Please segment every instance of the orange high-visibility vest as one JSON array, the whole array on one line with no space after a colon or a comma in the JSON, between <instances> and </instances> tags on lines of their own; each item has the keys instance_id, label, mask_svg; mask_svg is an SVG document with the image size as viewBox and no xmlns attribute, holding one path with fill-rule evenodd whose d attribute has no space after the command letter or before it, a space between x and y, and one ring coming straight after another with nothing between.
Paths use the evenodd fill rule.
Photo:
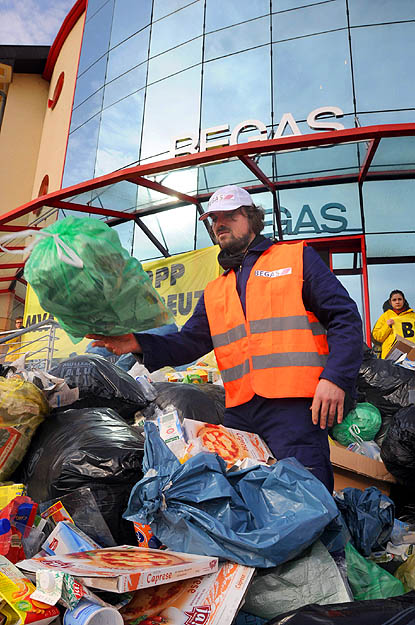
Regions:
<instances>
[{"instance_id":1,"label":"orange high-visibility vest","mask_svg":"<svg viewBox=\"0 0 415 625\"><path fill-rule=\"evenodd\" d=\"M226 392L226 407L233 407L249 401L255 394L268 398L313 397L327 358L328 346L325 331L313 313L306 311L302 298L303 274L303 256L304 242L292 244L281 244L273 245L262 253L252 269L246 285L246 317L236 287L236 273L232 270L209 283L204 292L205 305L215 353Z\"/></svg>"}]
</instances>

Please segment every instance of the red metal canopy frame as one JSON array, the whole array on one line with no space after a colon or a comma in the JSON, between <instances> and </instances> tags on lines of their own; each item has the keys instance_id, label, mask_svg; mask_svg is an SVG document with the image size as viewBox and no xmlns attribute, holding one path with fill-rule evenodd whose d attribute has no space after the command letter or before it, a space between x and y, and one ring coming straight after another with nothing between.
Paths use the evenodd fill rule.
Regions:
<instances>
[{"instance_id":1,"label":"red metal canopy frame","mask_svg":"<svg viewBox=\"0 0 415 625\"><path fill-rule=\"evenodd\" d=\"M275 219L277 223L278 239L283 240L277 194L278 190L350 183L358 183L360 192L362 218L363 212L361 188L365 181L415 178L415 169L369 170L382 139L415 136L415 123L365 127L283 137L276 139L249 142L144 164L110 173L39 197L0 216L0 232L18 232L28 227L10 224L13 220L44 207L48 207L107 217L110 224L133 220L147 235L164 256L170 256L168 251L142 221L139 217L177 207L177 201L196 206L198 213L203 214L201 202L206 201L210 193L190 195L168 187L148 178L159 174L209 164L229 159L239 159L257 178L259 184L246 187L249 191L270 191L273 195ZM308 178L288 179L272 181L262 170L253 158L262 155L302 150L322 146L332 146L366 141L366 153L357 171L353 173L328 175ZM124 181L148 188L175 199L173 204L143 208L128 212L66 201L70 197L109 186ZM366 335L370 338L370 324L365 244L363 235L358 235L363 262L364 296L368 326ZM0 269L20 268L20 272L8 278L12 281L21 280L21 269L25 263L0 264ZM328 241L339 244L341 240L350 240L354 237L330 237ZM322 239L313 239L312 244L317 247L323 243ZM13 292L15 288L0 289L0 293ZM6 276L1 281L7 282Z\"/></svg>"}]
</instances>

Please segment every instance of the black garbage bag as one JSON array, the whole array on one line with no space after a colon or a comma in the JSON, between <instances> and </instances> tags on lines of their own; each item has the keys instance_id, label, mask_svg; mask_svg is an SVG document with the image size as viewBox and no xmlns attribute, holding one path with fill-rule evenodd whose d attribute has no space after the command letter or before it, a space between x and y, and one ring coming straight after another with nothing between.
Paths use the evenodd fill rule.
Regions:
<instances>
[{"instance_id":1,"label":"black garbage bag","mask_svg":"<svg viewBox=\"0 0 415 625\"><path fill-rule=\"evenodd\" d=\"M225 409L225 392L222 386L210 384L200 384L202 385L165 382L153 383L157 393L155 401L142 411L147 418L151 418L154 414L155 405L162 409L170 405L175 407L180 417L216 424L223 424L224 413Z\"/></svg>"},{"instance_id":2,"label":"black garbage bag","mask_svg":"<svg viewBox=\"0 0 415 625\"><path fill-rule=\"evenodd\" d=\"M415 405L411 405L400 410L396 413L383 443L381 450L381 457L388 471L396 478L399 483L408 485L408 487L413 487L415 464Z\"/></svg>"},{"instance_id":3,"label":"black garbage bag","mask_svg":"<svg viewBox=\"0 0 415 625\"><path fill-rule=\"evenodd\" d=\"M70 409L53 414L39 427L22 464L21 479L27 486L29 496L39 503L63 496L83 486L90 488L97 502L99 508L115 540L119 544L135 542L132 524L122 519L122 515L127 506L130 490L142 476L142 461L144 449L144 440L142 429L130 426L112 409L96 408L78 409Z\"/></svg>"},{"instance_id":4,"label":"black garbage bag","mask_svg":"<svg viewBox=\"0 0 415 625\"><path fill-rule=\"evenodd\" d=\"M394 522L394 502L375 487L370 487L362 491L356 488L346 488L335 496L335 501L349 530L353 544L358 551L365 556L370 556L371 552L384 549L390 537Z\"/></svg>"},{"instance_id":5,"label":"black garbage bag","mask_svg":"<svg viewBox=\"0 0 415 625\"><path fill-rule=\"evenodd\" d=\"M266 625L392 625L413 625L415 621L415 592L412 591L403 595L386 599L358 601L347 603L330 604L322 606L314 604L303 607L295 611L287 613L267 622Z\"/></svg>"},{"instance_id":6,"label":"black garbage bag","mask_svg":"<svg viewBox=\"0 0 415 625\"><path fill-rule=\"evenodd\" d=\"M365 357L360 369L357 381L357 388L359 396L359 401L365 401L370 403L377 407L381 413L383 418L392 417L401 408L410 405L410 392L415 390L415 374L411 371L385 360L370 357L370 354L366 353Z\"/></svg>"},{"instance_id":7,"label":"black garbage bag","mask_svg":"<svg viewBox=\"0 0 415 625\"><path fill-rule=\"evenodd\" d=\"M71 358L63 361L49 371L51 375L65 379L70 388L79 387L79 400L70 406L73 408L98 407L112 408L126 420L133 421L134 413L148 405L155 398L155 393L149 394L147 389L127 373L98 354L88 354Z\"/></svg>"}]
</instances>

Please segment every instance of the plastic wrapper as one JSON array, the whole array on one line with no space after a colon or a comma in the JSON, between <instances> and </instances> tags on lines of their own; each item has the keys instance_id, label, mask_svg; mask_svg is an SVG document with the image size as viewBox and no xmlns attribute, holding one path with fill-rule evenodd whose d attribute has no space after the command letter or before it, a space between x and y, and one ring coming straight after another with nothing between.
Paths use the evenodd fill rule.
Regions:
<instances>
[{"instance_id":1,"label":"plastic wrapper","mask_svg":"<svg viewBox=\"0 0 415 625\"><path fill-rule=\"evenodd\" d=\"M49 411L49 405L43 394L34 384L25 381L18 377L9 378L0 377L0 481L7 480L15 471L24 457L34 433Z\"/></svg>"},{"instance_id":2,"label":"plastic wrapper","mask_svg":"<svg viewBox=\"0 0 415 625\"><path fill-rule=\"evenodd\" d=\"M61 504L63 509L77 527L93 540L104 547L108 547L115 546L115 541L92 493L90 487L80 487L65 495L59 498L41 503L39 507L42 514L43 518L51 518L45 512L57 503ZM56 522L51 521L50 525L56 526Z\"/></svg>"},{"instance_id":3,"label":"plastic wrapper","mask_svg":"<svg viewBox=\"0 0 415 625\"><path fill-rule=\"evenodd\" d=\"M101 356L88 354L74 357L63 361L50 370L50 374L59 378L64 378L70 388L79 388L79 400L72 404L71 408L101 407L112 408L125 419L132 420L136 411L140 410L149 404L149 396L148 381L145 385L134 379L127 373ZM156 393L155 389L151 398L154 399Z\"/></svg>"},{"instance_id":4,"label":"plastic wrapper","mask_svg":"<svg viewBox=\"0 0 415 625\"><path fill-rule=\"evenodd\" d=\"M331 434L340 444L346 446L356 441L356 433L362 441L372 441L380 428L382 423L381 415L378 409L370 403L362 402L364 403L358 403L354 409L348 413L344 420L340 424L336 424L333 428Z\"/></svg>"},{"instance_id":5,"label":"plastic wrapper","mask_svg":"<svg viewBox=\"0 0 415 625\"><path fill-rule=\"evenodd\" d=\"M364 555L369 556L371 552L384 549L391 535L394 524L394 505L391 499L384 495L375 487L370 487L362 491L356 488L347 488L335 495L335 500L351 535L354 546Z\"/></svg>"},{"instance_id":6,"label":"plastic wrapper","mask_svg":"<svg viewBox=\"0 0 415 625\"><path fill-rule=\"evenodd\" d=\"M143 435L139 429L129 426L113 409L95 408L86 408L78 410L70 409L57 413L38 432L25 459L22 474L23 482L27 484L28 494L36 501L43 502L53 499L58 499L81 487L89 487L106 522L116 542L120 544L124 542L136 544L132 525L122 520L122 513L126 506L131 488L142 474L141 467L144 445ZM86 530L77 522L78 526L88 534Z\"/></svg>"},{"instance_id":7,"label":"plastic wrapper","mask_svg":"<svg viewBox=\"0 0 415 625\"><path fill-rule=\"evenodd\" d=\"M223 387L211 384L196 385L190 384L181 384L169 382L156 382L152 385L155 387L157 394L155 401L146 408L143 412L147 418L155 418L155 406L163 410L172 407L176 409L180 417L201 421L214 424L223 424L225 408L225 392Z\"/></svg>"},{"instance_id":8,"label":"plastic wrapper","mask_svg":"<svg viewBox=\"0 0 415 625\"><path fill-rule=\"evenodd\" d=\"M339 514L333 499L321 482L293 458L282 460L271 466L263 466L227 473L225 461L215 454L200 453L181 464L161 439L154 423L145 423L145 454L143 462L144 478L133 488L125 518L132 521L150 525L154 534L171 550L219 557L250 566L267 568L278 565L295 557L319 537L328 523Z\"/></svg>"},{"instance_id":9,"label":"plastic wrapper","mask_svg":"<svg viewBox=\"0 0 415 625\"><path fill-rule=\"evenodd\" d=\"M389 361L366 356L360 368L357 380L357 387L359 394L359 398L363 401L368 402L377 407L381 413L383 419L391 417L401 408L410 405L410 392L415 390L415 376L413 372L395 365Z\"/></svg>"},{"instance_id":10,"label":"plastic wrapper","mask_svg":"<svg viewBox=\"0 0 415 625\"><path fill-rule=\"evenodd\" d=\"M88 332L108 335L118 335L164 325L173 322L173 317L153 287L149 278L139 262L122 247L117 232L99 219L69 217L59 220L43 230L51 236L39 238L34 247L25 266L25 276L35 292L44 311L51 312L74 342L79 342ZM62 255L62 243L81 259L83 267L76 266L76 262L68 264L67 253Z\"/></svg>"},{"instance_id":11,"label":"plastic wrapper","mask_svg":"<svg viewBox=\"0 0 415 625\"><path fill-rule=\"evenodd\" d=\"M345 547L348 578L353 594L355 600L383 599L404 594L405 590L403 584L395 577L382 568L374 562L365 558L355 549L350 542Z\"/></svg>"},{"instance_id":12,"label":"plastic wrapper","mask_svg":"<svg viewBox=\"0 0 415 625\"><path fill-rule=\"evenodd\" d=\"M381 457L387 469L400 483L412 487L415 467L415 405L400 409L396 414L389 428L381 449Z\"/></svg>"},{"instance_id":13,"label":"plastic wrapper","mask_svg":"<svg viewBox=\"0 0 415 625\"><path fill-rule=\"evenodd\" d=\"M336 602L346 602L352 600L344 583L335 562L321 541L317 541L300 556L273 569L259 572L251 583L245 597L244 610L255 615L268 619L273 618L283 613L311 603L326 604Z\"/></svg>"},{"instance_id":14,"label":"plastic wrapper","mask_svg":"<svg viewBox=\"0 0 415 625\"><path fill-rule=\"evenodd\" d=\"M409 556L407 560L402 564L399 567L395 572L395 577L401 581L404 586L406 591L411 590L415 590L415 554Z\"/></svg>"},{"instance_id":15,"label":"plastic wrapper","mask_svg":"<svg viewBox=\"0 0 415 625\"><path fill-rule=\"evenodd\" d=\"M413 625L415 605L415 592L411 592L404 595L383 600L356 601L351 603L330 604L325 606L310 605L293 612L288 613L266 623L266 625Z\"/></svg>"},{"instance_id":16,"label":"plastic wrapper","mask_svg":"<svg viewBox=\"0 0 415 625\"><path fill-rule=\"evenodd\" d=\"M348 445L348 450L358 454L375 460L379 462L381 461L380 451L380 447L373 441L357 441Z\"/></svg>"}]
</instances>

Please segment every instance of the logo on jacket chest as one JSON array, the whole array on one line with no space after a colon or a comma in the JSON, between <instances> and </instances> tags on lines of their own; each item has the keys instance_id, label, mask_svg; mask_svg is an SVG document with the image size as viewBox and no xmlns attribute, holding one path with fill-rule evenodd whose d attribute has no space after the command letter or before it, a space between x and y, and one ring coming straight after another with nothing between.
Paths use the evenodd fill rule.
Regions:
<instances>
[{"instance_id":1,"label":"logo on jacket chest","mask_svg":"<svg viewBox=\"0 0 415 625\"><path fill-rule=\"evenodd\" d=\"M292 267L286 267L288 268L277 269L272 271L260 270L255 270L255 276L260 277L273 278L282 276L287 275L292 273Z\"/></svg>"}]
</instances>

